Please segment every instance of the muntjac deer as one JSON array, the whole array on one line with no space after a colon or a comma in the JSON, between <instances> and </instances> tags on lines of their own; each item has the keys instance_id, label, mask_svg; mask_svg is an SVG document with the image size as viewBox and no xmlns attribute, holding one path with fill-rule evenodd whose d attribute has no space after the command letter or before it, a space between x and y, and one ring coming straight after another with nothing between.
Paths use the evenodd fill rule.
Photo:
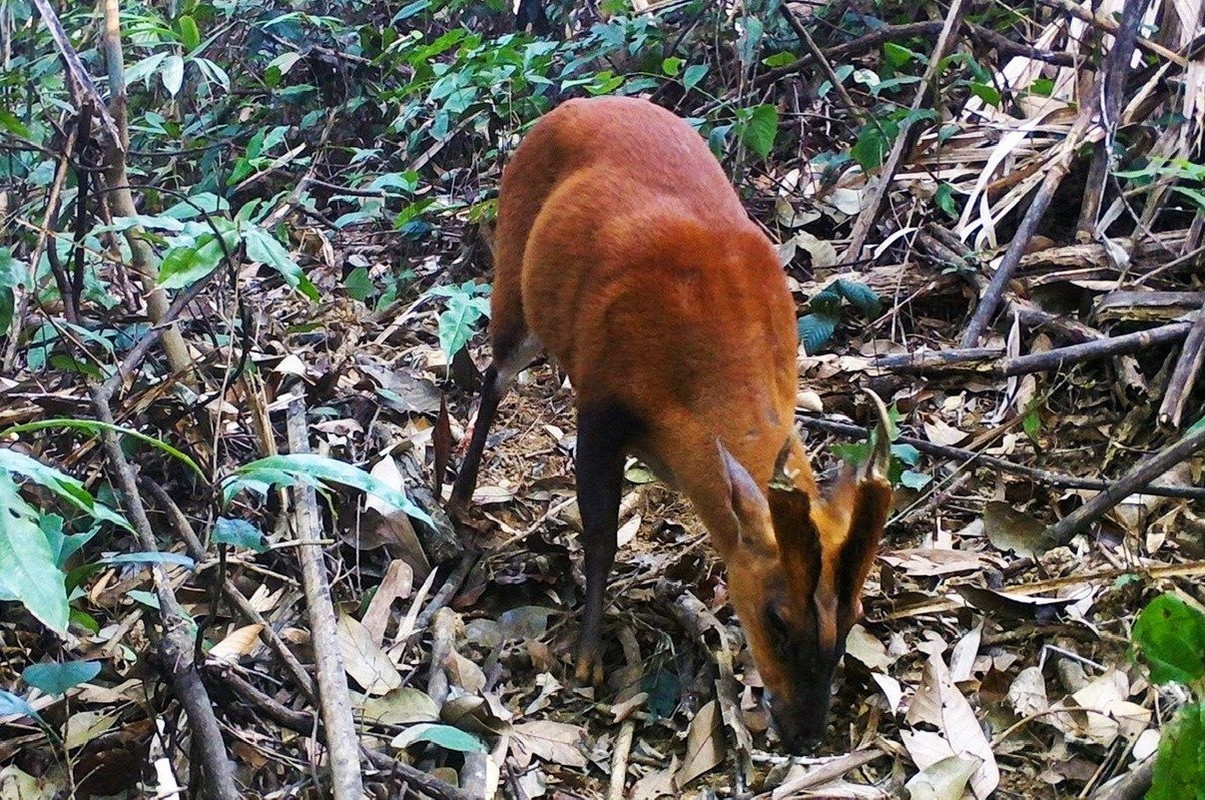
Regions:
<instances>
[{"instance_id":1,"label":"muntjac deer","mask_svg":"<svg viewBox=\"0 0 1205 800\"><path fill-rule=\"evenodd\" d=\"M811 748L825 733L834 670L844 653L846 635L861 615L860 590L875 557L892 494L885 477L888 445L885 408L871 392L880 425L874 454L864 469L821 494L802 444L794 433L798 343L794 304L772 243L751 220L704 140L679 117L644 100L618 97L568 101L539 120L519 146L502 176L494 250L496 267L490 330L493 354L469 447L453 490L454 506L471 499L487 434L501 399L516 374L544 348L567 370L578 400L576 479L585 557L586 596L576 671L579 680L602 681L600 631L606 582L613 564L625 453L637 455L663 480L687 494L727 568L729 592L768 694L774 723L786 747L795 754Z\"/></svg>"}]
</instances>

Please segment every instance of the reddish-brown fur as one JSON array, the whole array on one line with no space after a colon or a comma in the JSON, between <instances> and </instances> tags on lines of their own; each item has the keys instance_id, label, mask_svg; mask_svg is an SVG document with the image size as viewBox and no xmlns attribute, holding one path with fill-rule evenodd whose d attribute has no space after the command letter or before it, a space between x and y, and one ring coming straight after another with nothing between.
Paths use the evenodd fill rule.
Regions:
<instances>
[{"instance_id":1,"label":"reddish-brown fur","mask_svg":"<svg viewBox=\"0 0 1205 800\"><path fill-rule=\"evenodd\" d=\"M602 588L613 557L620 451L636 453L690 498L726 565L731 596L767 689L778 728L789 748L798 752L823 729L833 668L843 652L844 636L859 614L858 596L877 547L890 494L886 483L873 474L822 497L794 427L797 340L794 304L772 244L747 215L723 171L700 136L673 114L641 99L600 98L568 101L534 125L504 172L499 201L491 327L494 354L475 434L453 496L463 502L471 494L488 424L510 379L542 346L565 368L575 389L580 416L578 479L583 518L588 591L578 672L582 679L602 677L598 631Z\"/></svg>"}]
</instances>

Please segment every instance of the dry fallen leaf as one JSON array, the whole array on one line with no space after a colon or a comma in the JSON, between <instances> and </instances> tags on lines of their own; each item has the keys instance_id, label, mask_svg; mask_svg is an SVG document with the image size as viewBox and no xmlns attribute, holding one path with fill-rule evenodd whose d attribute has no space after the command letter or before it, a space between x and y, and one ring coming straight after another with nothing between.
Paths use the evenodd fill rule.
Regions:
<instances>
[{"instance_id":1,"label":"dry fallen leaf","mask_svg":"<svg viewBox=\"0 0 1205 800\"><path fill-rule=\"evenodd\" d=\"M724 756L724 749L719 739L719 715L717 702L713 699L699 709L690 722L687 739L687 750L683 763L676 776L678 786L685 787L694 779L722 763Z\"/></svg>"},{"instance_id":2,"label":"dry fallen leaf","mask_svg":"<svg viewBox=\"0 0 1205 800\"><path fill-rule=\"evenodd\" d=\"M244 656L248 655L260 645L259 635L264 626L257 624L250 624L238 628L232 631L208 651L207 656L214 658L235 661Z\"/></svg>"},{"instance_id":3,"label":"dry fallen leaf","mask_svg":"<svg viewBox=\"0 0 1205 800\"><path fill-rule=\"evenodd\" d=\"M978 758L963 756L949 756L931 764L912 777L904 786L910 794L910 800L960 800L963 796L969 779L978 769L981 763Z\"/></svg>"},{"instance_id":4,"label":"dry fallen leaf","mask_svg":"<svg viewBox=\"0 0 1205 800\"><path fill-rule=\"evenodd\" d=\"M934 726L941 733L932 735L945 743L946 752L942 753L927 736L921 737L925 762L918 761L908 737L901 733L909 752L922 770L942 758L966 754L981 761L971 779L972 788L979 800L984 800L998 787L1000 775L990 744L969 703L953 683L948 669L939 654L931 654L927 661L922 684L913 698L906 716L907 723L913 726L924 723ZM913 730L912 741L917 742L917 735L930 732Z\"/></svg>"},{"instance_id":5,"label":"dry fallen leaf","mask_svg":"<svg viewBox=\"0 0 1205 800\"><path fill-rule=\"evenodd\" d=\"M584 729L578 726L547 720L536 720L516 724L512 726L511 750L513 762L518 769L525 769L534 756L548 763L583 769L587 763L584 740Z\"/></svg>"},{"instance_id":6,"label":"dry fallen leaf","mask_svg":"<svg viewBox=\"0 0 1205 800\"><path fill-rule=\"evenodd\" d=\"M402 677L388 656L373 640L371 633L357 620L346 614L340 614L336 630L347 673L370 695L381 695L399 687L402 682Z\"/></svg>"}]
</instances>

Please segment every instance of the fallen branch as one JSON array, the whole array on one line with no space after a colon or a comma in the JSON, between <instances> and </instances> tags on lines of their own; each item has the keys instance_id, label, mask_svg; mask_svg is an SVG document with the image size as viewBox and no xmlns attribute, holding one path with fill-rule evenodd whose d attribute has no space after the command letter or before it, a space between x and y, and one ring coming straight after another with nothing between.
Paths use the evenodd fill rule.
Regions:
<instances>
[{"instance_id":1,"label":"fallen branch","mask_svg":"<svg viewBox=\"0 0 1205 800\"><path fill-rule=\"evenodd\" d=\"M1037 353L1009 358L999 358L1003 351L999 348L971 348L889 355L874 359L869 365L873 368L908 373L938 375L958 370L982 373L1001 378L1062 369L1086 361L1134 353L1153 346L1174 342L1185 338L1193 327L1193 323L1182 321L1138 332L1099 339Z\"/></svg>"},{"instance_id":2,"label":"fallen branch","mask_svg":"<svg viewBox=\"0 0 1205 800\"><path fill-rule=\"evenodd\" d=\"M235 782L233 767L227 752L212 704L193 658L193 644L184 622L188 617L176 597L170 577L163 563L152 563L150 567L159 608L158 614L162 630L157 643L167 682L174 696L182 705L191 730L194 753L198 753L200 763L196 765L204 777L198 784L204 787L205 796L214 800L236 800L240 796ZM158 552L152 527L138 489L136 473L123 451L120 440L114 431L115 421L108 398L99 386L91 389L93 404L98 420L111 427L101 430L101 438L140 548L146 552Z\"/></svg>"},{"instance_id":3,"label":"fallen branch","mask_svg":"<svg viewBox=\"0 0 1205 800\"><path fill-rule=\"evenodd\" d=\"M1000 458L953 446L937 444L926 440L908 436L900 436L896 441L902 444L907 444L928 455L966 462L975 462L981 465L1024 476L1035 482L1051 487L1103 491L1109 488L1112 482L1061 474L1019 464ZM810 417L797 417L798 421L806 427L859 440L867 438L867 430L857 425ZM1150 495L1200 500L1205 500L1205 487L1189 487L1152 484L1145 487L1143 492Z\"/></svg>"},{"instance_id":4,"label":"fallen branch","mask_svg":"<svg viewBox=\"0 0 1205 800\"><path fill-rule=\"evenodd\" d=\"M1102 517L1131 494L1142 491L1156 478L1205 448L1205 424L1196 429L1163 450L1141 459L1132 469L1078 509L1048 528L1048 536L1058 545L1066 544L1079 532Z\"/></svg>"},{"instance_id":5,"label":"fallen branch","mask_svg":"<svg viewBox=\"0 0 1205 800\"><path fill-rule=\"evenodd\" d=\"M1183 413L1205 363L1205 306L1203 306L1187 335L1179 357L1160 406L1159 415L1160 423L1178 428L1181 424Z\"/></svg>"},{"instance_id":6,"label":"fallen branch","mask_svg":"<svg viewBox=\"0 0 1205 800\"><path fill-rule=\"evenodd\" d=\"M316 666L321 716L326 736L332 782L332 795L337 800L361 800L363 793L358 739L355 728L342 654L339 648L336 623L323 549L320 544L320 521L314 487L304 482L294 487L294 534L299 545L296 549L300 563ZM287 408L287 427L290 453L309 453L308 429L305 419L305 408L301 399L294 399Z\"/></svg>"},{"instance_id":7,"label":"fallen branch","mask_svg":"<svg viewBox=\"0 0 1205 800\"><path fill-rule=\"evenodd\" d=\"M1091 795L1091 800L1139 800L1145 796L1152 784L1156 755L1150 755L1132 768L1129 772L1110 781L1099 788Z\"/></svg>"},{"instance_id":8,"label":"fallen branch","mask_svg":"<svg viewBox=\"0 0 1205 800\"><path fill-rule=\"evenodd\" d=\"M960 347L967 348L976 346L999 306L1004 293L1024 254L1029 243L1043 219L1056 191L1069 171L1079 145L1086 139L1094 116L1092 105L1088 104L1080 113L1064 141L1046 166L1047 174L1025 214L987 288L984 292L961 340Z\"/></svg>"}]
</instances>

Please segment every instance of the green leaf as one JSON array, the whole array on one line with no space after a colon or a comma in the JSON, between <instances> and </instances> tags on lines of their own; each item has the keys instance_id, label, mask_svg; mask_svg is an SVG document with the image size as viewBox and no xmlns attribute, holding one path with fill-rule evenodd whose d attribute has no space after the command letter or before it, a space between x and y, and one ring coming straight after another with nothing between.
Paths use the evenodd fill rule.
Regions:
<instances>
[{"instance_id":1,"label":"green leaf","mask_svg":"<svg viewBox=\"0 0 1205 800\"><path fill-rule=\"evenodd\" d=\"M38 512L24 500L10 474L0 470L0 579L6 594L21 602L31 614L49 628L61 635L66 633L69 611L64 576L57 566L51 547L38 523Z\"/></svg>"},{"instance_id":2,"label":"green leaf","mask_svg":"<svg viewBox=\"0 0 1205 800\"><path fill-rule=\"evenodd\" d=\"M23 670L22 677L28 684L50 695L63 695L70 689L93 679L100 671L102 664L98 661L70 661L62 663L46 663L32 664Z\"/></svg>"},{"instance_id":3,"label":"green leaf","mask_svg":"<svg viewBox=\"0 0 1205 800\"><path fill-rule=\"evenodd\" d=\"M154 592L143 590L131 590L125 594L130 599L140 604L158 611L160 608L159 598Z\"/></svg>"},{"instance_id":4,"label":"green leaf","mask_svg":"<svg viewBox=\"0 0 1205 800\"><path fill-rule=\"evenodd\" d=\"M954 199L954 191L952 185L948 183L941 183L935 194L935 201L939 208L949 217L953 218L958 216L958 212L956 203Z\"/></svg>"},{"instance_id":5,"label":"green leaf","mask_svg":"<svg viewBox=\"0 0 1205 800\"><path fill-rule=\"evenodd\" d=\"M818 352L831 338L836 328L839 318L836 314L812 313L799 318L797 325L800 339L804 346L806 353L810 355Z\"/></svg>"},{"instance_id":6,"label":"green leaf","mask_svg":"<svg viewBox=\"0 0 1205 800\"><path fill-rule=\"evenodd\" d=\"M775 68L785 66L795 62L796 58L794 54L790 52L784 51L769 56L763 59L762 63L769 68Z\"/></svg>"},{"instance_id":7,"label":"green leaf","mask_svg":"<svg viewBox=\"0 0 1205 800\"><path fill-rule=\"evenodd\" d=\"M365 302L376 293L377 288L371 278L366 267L357 267L348 274L343 283L344 289L349 296L361 302Z\"/></svg>"},{"instance_id":8,"label":"green leaf","mask_svg":"<svg viewBox=\"0 0 1205 800\"><path fill-rule=\"evenodd\" d=\"M862 282L844 278L840 278L833 282L833 288L848 301L862 312L868 319L872 319L880 314L880 299L875 292Z\"/></svg>"},{"instance_id":9,"label":"green leaf","mask_svg":"<svg viewBox=\"0 0 1205 800\"><path fill-rule=\"evenodd\" d=\"M450 725L435 723L419 723L409 727L395 737L391 743L394 748L405 748L417 743L424 742L435 744L444 749L459 752L485 752L484 744L474 735Z\"/></svg>"},{"instance_id":10,"label":"green leaf","mask_svg":"<svg viewBox=\"0 0 1205 800\"><path fill-rule=\"evenodd\" d=\"M54 418L10 427L0 432L0 437L52 428L81 430L98 437L102 431L108 431L121 436L128 436L158 449L175 459L188 468L204 482L207 477L200 467L191 457L164 441L130 428L96 420L60 418Z\"/></svg>"},{"instance_id":11,"label":"green leaf","mask_svg":"<svg viewBox=\"0 0 1205 800\"><path fill-rule=\"evenodd\" d=\"M200 36L197 24L193 17L188 15L182 15L178 21L179 28L181 36L181 42L186 52L190 52L196 49L200 43Z\"/></svg>"},{"instance_id":12,"label":"green leaf","mask_svg":"<svg viewBox=\"0 0 1205 800\"><path fill-rule=\"evenodd\" d=\"M1174 682L1192 686L1205 680L1205 614L1190 606L1173 594L1164 594L1151 601L1141 613L1134 624L1132 636L1139 653L1150 667L1151 680L1158 684Z\"/></svg>"},{"instance_id":13,"label":"green leaf","mask_svg":"<svg viewBox=\"0 0 1205 800\"><path fill-rule=\"evenodd\" d=\"M778 107L768 104L762 104L751 109L749 115L740 129L740 136L743 143L761 157L766 159L771 151L778 132L779 116Z\"/></svg>"},{"instance_id":14,"label":"green leaf","mask_svg":"<svg viewBox=\"0 0 1205 800\"><path fill-rule=\"evenodd\" d=\"M893 69L897 69L917 57L916 53L905 47L892 42L887 42L883 47L884 59Z\"/></svg>"},{"instance_id":15,"label":"green leaf","mask_svg":"<svg viewBox=\"0 0 1205 800\"><path fill-rule=\"evenodd\" d=\"M21 474L53 492L61 499L79 510L100 521L110 522L132 533L133 529L124 517L106 505L94 499L80 481L52 467L45 465L33 458L8 448L0 448L0 475L5 471ZM4 504L0 502L0 508L5 508Z\"/></svg>"},{"instance_id":16,"label":"green leaf","mask_svg":"<svg viewBox=\"0 0 1205 800\"><path fill-rule=\"evenodd\" d=\"M890 144L876 125L868 124L861 129L855 143L850 150L850 156L861 166L864 171L870 171L880 166Z\"/></svg>"},{"instance_id":17,"label":"green leaf","mask_svg":"<svg viewBox=\"0 0 1205 800\"><path fill-rule=\"evenodd\" d=\"M911 470L904 470L900 476L900 483L907 488L918 490L929 484L933 478L930 475Z\"/></svg>"},{"instance_id":18,"label":"green leaf","mask_svg":"<svg viewBox=\"0 0 1205 800\"><path fill-rule=\"evenodd\" d=\"M415 504L399 489L394 488L355 466L327 457L314 454L289 454L266 457L242 466L223 481L223 498L226 503L243 488L254 488L253 483L288 486L300 480L315 486L320 482L338 483L372 494L399 508L405 513L429 525L435 525L429 515Z\"/></svg>"},{"instance_id":19,"label":"green leaf","mask_svg":"<svg viewBox=\"0 0 1205 800\"><path fill-rule=\"evenodd\" d=\"M695 64L686 68L683 74L683 86L686 91L690 91L701 81L708 71L708 66L705 64Z\"/></svg>"},{"instance_id":20,"label":"green leaf","mask_svg":"<svg viewBox=\"0 0 1205 800\"><path fill-rule=\"evenodd\" d=\"M1036 408L1032 408L1024 416L1022 420L1022 426L1023 430L1026 434L1035 444L1039 444L1039 436L1041 429L1041 417Z\"/></svg>"},{"instance_id":21,"label":"green leaf","mask_svg":"<svg viewBox=\"0 0 1205 800\"><path fill-rule=\"evenodd\" d=\"M1199 701L1181 708L1174 718L1162 731L1151 787L1145 796L1146 800L1205 800L1205 704Z\"/></svg>"},{"instance_id":22,"label":"green leaf","mask_svg":"<svg viewBox=\"0 0 1205 800\"><path fill-rule=\"evenodd\" d=\"M257 526L246 520L234 518L221 517L216 520L213 533L213 541L218 544L247 548L259 553L264 552L268 549L266 539L263 533Z\"/></svg>"},{"instance_id":23,"label":"green leaf","mask_svg":"<svg viewBox=\"0 0 1205 800\"><path fill-rule=\"evenodd\" d=\"M310 281L286 249L268 232L257 226L248 226L243 235L248 258L270 267L280 273L290 287L295 289L313 301L317 301L320 297L317 289Z\"/></svg>"},{"instance_id":24,"label":"green leaf","mask_svg":"<svg viewBox=\"0 0 1205 800\"><path fill-rule=\"evenodd\" d=\"M850 465L856 467L866 462L870 453L870 445L868 441L836 444L829 448L833 456Z\"/></svg>"},{"instance_id":25,"label":"green leaf","mask_svg":"<svg viewBox=\"0 0 1205 800\"><path fill-rule=\"evenodd\" d=\"M190 570L195 569L196 563L192 558L179 553L140 551L136 552L117 554L99 559L98 563L111 565L134 564L169 564L183 567Z\"/></svg>"},{"instance_id":26,"label":"green leaf","mask_svg":"<svg viewBox=\"0 0 1205 800\"><path fill-rule=\"evenodd\" d=\"M907 444L893 444L890 449L892 457L911 467L916 466L920 460L921 454L914 446Z\"/></svg>"},{"instance_id":27,"label":"green leaf","mask_svg":"<svg viewBox=\"0 0 1205 800\"><path fill-rule=\"evenodd\" d=\"M22 122L10 111L4 108L0 108L0 127L2 127L11 134L27 140L32 138L32 134L26 125Z\"/></svg>"},{"instance_id":28,"label":"green leaf","mask_svg":"<svg viewBox=\"0 0 1205 800\"><path fill-rule=\"evenodd\" d=\"M0 717L15 715L20 716L28 716L45 727L46 723L36 711L22 698L4 690L0 690Z\"/></svg>"},{"instance_id":29,"label":"green leaf","mask_svg":"<svg viewBox=\"0 0 1205 800\"><path fill-rule=\"evenodd\" d=\"M668 57L662 60L662 70L664 74L670 77L676 77L679 73L684 62L684 59L677 57Z\"/></svg>"},{"instance_id":30,"label":"green leaf","mask_svg":"<svg viewBox=\"0 0 1205 800\"><path fill-rule=\"evenodd\" d=\"M972 93L981 99L986 103L994 107L999 107L1001 98L999 90L988 84L972 81L969 87Z\"/></svg>"}]
</instances>

